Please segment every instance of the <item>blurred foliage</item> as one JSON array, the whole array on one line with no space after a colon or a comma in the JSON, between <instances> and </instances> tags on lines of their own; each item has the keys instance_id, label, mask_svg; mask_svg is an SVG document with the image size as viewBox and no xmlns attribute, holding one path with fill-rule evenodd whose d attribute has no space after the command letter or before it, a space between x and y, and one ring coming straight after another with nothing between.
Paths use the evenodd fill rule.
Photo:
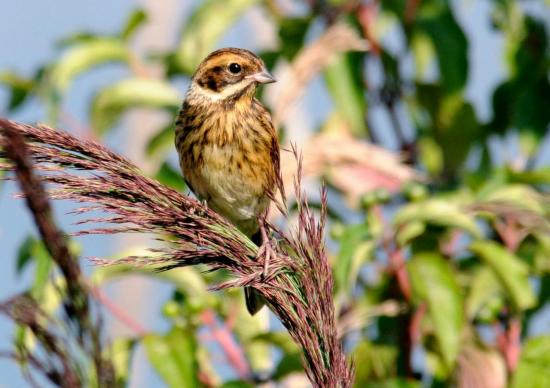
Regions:
<instances>
[{"instance_id":1,"label":"blurred foliage","mask_svg":"<svg viewBox=\"0 0 550 388\"><path fill-rule=\"evenodd\" d=\"M36 98L45 106L53 124L63 112L63 100L79 76L111 62L128 67L128 77L96 91L89 108L90 134L100 137L117 130L117 123L126 111L139 107L176 113L183 94L172 83L179 78L188 79L201 59L218 46L223 35L252 7L260 7L277 33L278 47L259 52L270 68L294 60L311 41L337 21L344 21L371 43L370 53L347 53L334 59L320 77L333 103L332 108L347 124L349 131L359 141L367 140L383 146L381 132L388 130L408 164L422 172L425 179L390 190L381 181L377 190L365 194L359 206L351 204L342 218L342 209L330 203L333 218L330 242L342 339L355 361L357 387L436 387L475 382L478 387L495 380L517 388L550 386L550 335L530 336L550 299L550 168L538 162L550 151L542 143L550 124L550 45L548 20L528 10L521 1L497 0L486 2L490 9L486 23L504 42L501 61L506 68L504 80L493 90L490 119L483 121L465 93L473 71L470 57L473 35L466 34L452 2L440 0L336 1L299 3L300 12L291 12L276 1L210 0L199 3L182 25L180 39L170 52L139 55L131 47L136 32L148 22L147 12L138 10L130 15L118 34L103 36L82 32L61 41L59 56L27 78L9 70L0 71L0 84L10 93L6 110L10 114ZM207 293L207 288L222 277L187 268L164 273L142 272L170 283L175 291L162 310L171 327L166 333L151 333L112 341L112 355L121 387L127 383L131 356L137 342L144 346L148 359L168 387L200 386L247 387L254 383L247 371L249 365L262 372L255 377L279 382L302 370L298 352L286 333L271 331L243 311L240 292ZM48 288L56 286L48 256L39 242L30 237L22 244L16 267L20 272L33 263L35 276L28 290L52 311L57 303L47 300ZM184 183L170 160L173 137L172 123L167 121L150 140L145 154L162 160L153 177L182 191ZM99 285L130 273L127 267L97 269L91 278ZM383 110L388 116L387 129L380 129L370 113L374 108ZM162 78L152 79L142 70L151 65L165 69ZM480 366L468 367L468 354L475 354ZM366 68L376 68L378 80L368 79ZM512 137L517 151L510 154L506 146ZM388 36L402 41L397 49L389 44ZM413 129L412 135L403 134L403 122ZM497 367L479 373L485 362ZM544 10L549 2L532 0ZM205 317L214 312L216 321L208 323ZM346 196L334 188L332 197Z\"/></svg>"}]
</instances>

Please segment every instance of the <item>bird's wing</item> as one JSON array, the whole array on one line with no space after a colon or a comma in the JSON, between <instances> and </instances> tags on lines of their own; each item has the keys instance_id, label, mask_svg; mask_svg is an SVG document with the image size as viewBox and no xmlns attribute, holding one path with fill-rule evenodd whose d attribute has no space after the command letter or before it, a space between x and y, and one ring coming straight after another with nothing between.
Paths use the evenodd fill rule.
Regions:
<instances>
[{"instance_id":1,"label":"bird's wing","mask_svg":"<svg viewBox=\"0 0 550 388\"><path fill-rule=\"evenodd\" d=\"M272 183L275 187L275 192L270 192L268 193L273 202L276 204L281 212L285 213L284 209L286 208L286 199L280 164L280 150L277 133L275 129L269 112L259 101L254 100L261 112L260 120L263 122L261 126L268 128L271 133L270 155L273 167L273 179ZM281 196L282 204L276 199L276 190L278 190Z\"/></svg>"}]
</instances>

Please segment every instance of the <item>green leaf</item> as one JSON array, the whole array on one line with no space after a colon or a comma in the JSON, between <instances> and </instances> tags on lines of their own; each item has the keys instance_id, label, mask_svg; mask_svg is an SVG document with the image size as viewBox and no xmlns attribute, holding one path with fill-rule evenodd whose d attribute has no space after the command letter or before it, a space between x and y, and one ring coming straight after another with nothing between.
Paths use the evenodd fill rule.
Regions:
<instances>
[{"instance_id":1,"label":"green leaf","mask_svg":"<svg viewBox=\"0 0 550 388\"><path fill-rule=\"evenodd\" d=\"M469 320L479 319L490 322L494 319L501 310L499 307L503 307L502 294L503 296L503 290L498 279L492 270L485 266L476 270L471 279L470 283L470 288L466 302L466 313Z\"/></svg>"},{"instance_id":2,"label":"green leaf","mask_svg":"<svg viewBox=\"0 0 550 388\"><path fill-rule=\"evenodd\" d=\"M131 274L139 274L145 276L149 276L162 281L168 282L174 286L185 295L187 303L191 310L199 311L205 308L212 307L216 304L216 299L215 295L207 290L207 285L198 268L192 267L176 268L169 271L160 272L145 268L138 268L134 266L126 265L118 265L97 268L93 273L91 277L93 284L98 286ZM119 254L123 257L132 255L137 256L143 256L152 253L143 248L124 251Z\"/></svg>"},{"instance_id":3,"label":"green leaf","mask_svg":"<svg viewBox=\"0 0 550 388\"><path fill-rule=\"evenodd\" d=\"M516 372L513 377L511 387L514 388L545 388L550 386L550 336L542 336L528 339L523 347L519 364Z\"/></svg>"},{"instance_id":4,"label":"green leaf","mask_svg":"<svg viewBox=\"0 0 550 388\"><path fill-rule=\"evenodd\" d=\"M507 292L515 308L519 310L524 310L534 306L536 303L536 298L532 288L529 282L529 271L528 266L517 257L502 246L492 241L476 241L470 245L470 250L478 256L492 269Z\"/></svg>"},{"instance_id":5,"label":"green leaf","mask_svg":"<svg viewBox=\"0 0 550 388\"><path fill-rule=\"evenodd\" d=\"M466 213L457 200L451 199L441 199L430 199L425 201L412 203L400 209L395 216L394 221L398 228L412 222L423 222L446 227L454 227L462 229L475 237L481 237L481 232L476 224L474 216Z\"/></svg>"},{"instance_id":6,"label":"green leaf","mask_svg":"<svg viewBox=\"0 0 550 388\"><path fill-rule=\"evenodd\" d=\"M495 133L502 133L511 128L519 130L521 134L528 134L534 138L539 139L546 135L548 126L550 122L550 112L547 108L546 101L550 100L550 81L548 77L548 56L549 42L547 28L542 21L527 15L516 2L506 1L505 17L500 22L500 27L505 34L506 51L511 77L496 88L492 97L493 113L493 118L487 129Z\"/></svg>"},{"instance_id":7,"label":"green leaf","mask_svg":"<svg viewBox=\"0 0 550 388\"><path fill-rule=\"evenodd\" d=\"M213 306L216 301L216 297L209 291L205 280L201 275L201 270L194 267L186 267L184 268L179 268L161 273L155 272L155 277L165 281L171 282L179 290L184 293L186 297L186 301L189 306L197 311Z\"/></svg>"},{"instance_id":8,"label":"green leaf","mask_svg":"<svg viewBox=\"0 0 550 388\"><path fill-rule=\"evenodd\" d=\"M127 47L121 40L112 38L93 38L81 42L70 47L61 58L51 69L51 81L55 89L59 92L64 92L70 85L74 78L96 66L112 62L127 62L130 57L130 53Z\"/></svg>"},{"instance_id":9,"label":"green leaf","mask_svg":"<svg viewBox=\"0 0 550 388\"><path fill-rule=\"evenodd\" d=\"M241 380L237 381L229 381L224 383L219 387L222 388L253 388L256 386L252 384L244 381L239 381Z\"/></svg>"},{"instance_id":10,"label":"green leaf","mask_svg":"<svg viewBox=\"0 0 550 388\"><path fill-rule=\"evenodd\" d=\"M56 46L61 49L65 48L88 41L92 40L97 39L97 35L93 33L84 31L79 31L81 32L76 32L63 37L56 42Z\"/></svg>"},{"instance_id":11,"label":"green leaf","mask_svg":"<svg viewBox=\"0 0 550 388\"><path fill-rule=\"evenodd\" d=\"M311 17L307 16L308 17L285 18L281 20L279 27L279 37L281 44L281 53L287 60L292 60L297 53L302 49L306 33L311 22Z\"/></svg>"},{"instance_id":12,"label":"green leaf","mask_svg":"<svg viewBox=\"0 0 550 388\"><path fill-rule=\"evenodd\" d=\"M264 341L256 339L269 329L266 317L260 319L256 316L252 317L247 311L245 306L242 302L242 290L236 290L231 294L238 298L237 309L234 307L225 313L235 317L235 323L233 329L234 333L242 347L248 360L253 370L270 370L273 366L273 358L272 349L266 337Z\"/></svg>"},{"instance_id":13,"label":"green leaf","mask_svg":"<svg viewBox=\"0 0 550 388\"><path fill-rule=\"evenodd\" d=\"M32 79L28 79L21 77L14 72L6 71L0 71L0 85L4 85L9 88L10 92L10 97L8 105L8 110L12 111L18 107L25 102L25 101L32 92L36 85L36 84Z\"/></svg>"},{"instance_id":14,"label":"green leaf","mask_svg":"<svg viewBox=\"0 0 550 388\"><path fill-rule=\"evenodd\" d=\"M142 9L135 9L130 15L120 35L123 40L128 40L133 37L135 33L147 20L147 16L146 12Z\"/></svg>"},{"instance_id":15,"label":"green leaf","mask_svg":"<svg viewBox=\"0 0 550 388\"><path fill-rule=\"evenodd\" d=\"M534 185L543 184L550 184L550 167L543 167L534 170L522 171L516 171L512 169L507 171L510 181L517 183L522 183Z\"/></svg>"},{"instance_id":16,"label":"green leaf","mask_svg":"<svg viewBox=\"0 0 550 388\"><path fill-rule=\"evenodd\" d=\"M286 353L294 353L299 351L300 349L297 344L293 341L288 332L264 332L257 335L252 338L252 342L258 342L267 343L276 346Z\"/></svg>"},{"instance_id":17,"label":"green leaf","mask_svg":"<svg viewBox=\"0 0 550 388\"><path fill-rule=\"evenodd\" d=\"M359 271L363 263L370 259L372 259L375 247L375 243L370 234L368 229L368 225L364 224L360 224L351 226L345 229L340 239L340 251L338 255L338 264L334 269L334 274L337 285L337 289L346 293L350 293L354 288Z\"/></svg>"},{"instance_id":18,"label":"green leaf","mask_svg":"<svg viewBox=\"0 0 550 388\"><path fill-rule=\"evenodd\" d=\"M288 353L284 355L280 362L279 362L273 375L273 380L279 380L291 373L303 371L302 361L302 357L300 351L295 353Z\"/></svg>"},{"instance_id":19,"label":"green leaf","mask_svg":"<svg viewBox=\"0 0 550 388\"><path fill-rule=\"evenodd\" d=\"M414 222L409 222L405 224L396 231L396 242L402 247L408 244L412 240L422 235L426 230L426 224L423 222L418 222L412 221Z\"/></svg>"},{"instance_id":20,"label":"green leaf","mask_svg":"<svg viewBox=\"0 0 550 388\"><path fill-rule=\"evenodd\" d=\"M540 193L530 186L521 184L508 184L510 185L501 186L482 192L480 196L480 200L497 204L502 203L515 206L519 212L521 209L534 212L537 214L542 215L545 213L544 202Z\"/></svg>"},{"instance_id":21,"label":"green leaf","mask_svg":"<svg viewBox=\"0 0 550 388\"><path fill-rule=\"evenodd\" d=\"M199 63L213 50L217 42L223 35L243 14L250 7L260 1L258 0L207 0L200 3L199 7L195 10L186 23L181 35L182 39L176 52L175 60L178 67L186 73L190 74L194 72Z\"/></svg>"},{"instance_id":22,"label":"green leaf","mask_svg":"<svg viewBox=\"0 0 550 388\"><path fill-rule=\"evenodd\" d=\"M439 352L448 372L452 371L460 349L460 344L464 319L461 291L454 272L449 263L440 255L432 253L424 253L413 256L407 266L410 276L414 294L418 301L426 303L428 316L432 322Z\"/></svg>"},{"instance_id":23,"label":"green leaf","mask_svg":"<svg viewBox=\"0 0 550 388\"><path fill-rule=\"evenodd\" d=\"M166 162L164 162L159 169L155 175L155 179L156 179L161 183L174 189L178 191L183 191L186 187L184 180L180 172L175 170L171 165Z\"/></svg>"},{"instance_id":24,"label":"green leaf","mask_svg":"<svg viewBox=\"0 0 550 388\"><path fill-rule=\"evenodd\" d=\"M534 238L533 244L534 248L533 257L534 269L537 274L546 274L550 273L550 234L542 232L536 232L532 234Z\"/></svg>"},{"instance_id":25,"label":"green leaf","mask_svg":"<svg viewBox=\"0 0 550 388\"><path fill-rule=\"evenodd\" d=\"M163 336L156 334L149 334L143 338L143 344L149 360L156 371L168 386L172 388L183 388L188 387L193 388L199 386L197 378L197 367L195 338L193 333L180 329L175 328L167 334Z\"/></svg>"},{"instance_id":26,"label":"green leaf","mask_svg":"<svg viewBox=\"0 0 550 388\"><path fill-rule=\"evenodd\" d=\"M170 123L150 138L148 142L146 147L146 151L147 155L152 156L172 148L174 147L174 134L175 132L174 123Z\"/></svg>"},{"instance_id":27,"label":"green leaf","mask_svg":"<svg viewBox=\"0 0 550 388\"><path fill-rule=\"evenodd\" d=\"M19 245L18 252L16 264L16 272L19 276L24 269L31 261L33 257L32 254L33 248L37 242L36 238L30 235L25 238L25 240Z\"/></svg>"},{"instance_id":28,"label":"green leaf","mask_svg":"<svg viewBox=\"0 0 550 388\"><path fill-rule=\"evenodd\" d=\"M51 258L45 247L41 242L34 247L33 251L33 255L35 258L36 263L35 276L34 282L31 289L31 293L35 299L40 300L44 294L44 291L47 285L49 278L53 265L52 259Z\"/></svg>"},{"instance_id":29,"label":"green leaf","mask_svg":"<svg viewBox=\"0 0 550 388\"><path fill-rule=\"evenodd\" d=\"M550 122L550 114L544 101L550 101L550 82L544 77L527 89L523 89L523 84L518 84L517 94L512 97L516 99L515 113L514 117L517 128L523 132L529 132L534 134L541 138L546 135L548 126Z\"/></svg>"},{"instance_id":30,"label":"green leaf","mask_svg":"<svg viewBox=\"0 0 550 388\"><path fill-rule=\"evenodd\" d=\"M465 86L468 74L468 42L464 33L456 21L449 5L445 2L422 2L415 25L432 40L437 56L443 89L449 94L462 90Z\"/></svg>"},{"instance_id":31,"label":"green leaf","mask_svg":"<svg viewBox=\"0 0 550 388\"><path fill-rule=\"evenodd\" d=\"M363 387L370 382L383 380L391 377L397 375L397 361L399 352L396 345L379 344L373 343L364 340L357 345L353 352L353 358L356 365L361 366L356 369L355 385L356 388Z\"/></svg>"},{"instance_id":32,"label":"green leaf","mask_svg":"<svg viewBox=\"0 0 550 388\"><path fill-rule=\"evenodd\" d=\"M324 72L326 84L337 110L350 127L354 135L363 137L367 135L366 116L367 105L364 87L362 77L362 66L364 55L363 53L345 53L337 56L331 64L327 66Z\"/></svg>"},{"instance_id":33,"label":"green leaf","mask_svg":"<svg viewBox=\"0 0 550 388\"><path fill-rule=\"evenodd\" d=\"M32 236L28 236L19 247L16 268L17 274L20 275L24 269L29 263L34 262L35 264L35 275L31 290L32 296L38 300L42 300L53 264L51 258L42 241L37 239Z\"/></svg>"},{"instance_id":34,"label":"green leaf","mask_svg":"<svg viewBox=\"0 0 550 388\"><path fill-rule=\"evenodd\" d=\"M415 30L412 36L410 44L415 61L415 73L417 79L424 81L432 63L436 57L435 47L429 36L420 30Z\"/></svg>"},{"instance_id":35,"label":"green leaf","mask_svg":"<svg viewBox=\"0 0 550 388\"><path fill-rule=\"evenodd\" d=\"M418 381L404 379L402 378L392 378L394 379L383 380L385 381L374 382L368 383L363 386L365 388L422 388L422 383Z\"/></svg>"},{"instance_id":36,"label":"green leaf","mask_svg":"<svg viewBox=\"0 0 550 388\"><path fill-rule=\"evenodd\" d=\"M423 136L418 140L419 156L420 161L427 171L431 176L438 176L442 173L444 166L444 157L441 145L436 142L433 136Z\"/></svg>"},{"instance_id":37,"label":"green leaf","mask_svg":"<svg viewBox=\"0 0 550 388\"><path fill-rule=\"evenodd\" d=\"M126 387L128 382L130 365L134 349L137 341L133 339L123 338L117 338L112 341L110 348L110 351L108 355L109 359L112 361L115 371L117 387Z\"/></svg>"},{"instance_id":38,"label":"green leaf","mask_svg":"<svg viewBox=\"0 0 550 388\"><path fill-rule=\"evenodd\" d=\"M480 130L480 126L477 120L476 114L472 105L464 101L461 95L444 98L439 112L438 121L439 126L435 134L435 138L441 147L444 161L445 169L448 173L455 174L459 169L468 155L472 145L483 136ZM450 105L449 112L445 109ZM449 105L445 104L447 101Z\"/></svg>"},{"instance_id":39,"label":"green leaf","mask_svg":"<svg viewBox=\"0 0 550 388\"><path fill-rule=\"evenodd\" d=\"M101 90L95 97L92 103L90 114L91 123L96 132L100 134L105 133L107 129L114 125L123 113L127 110L133 108L142 108L167 109L174 113L178 108L182 99L177 89L167 82L153 79L132 78L121 81Z\"/></svg>"},{"instance_id":40,"label":"green leaf","mask_svg":"<svg viewBox=\"0 0 550 388\"><path fill-rule=\"evenodd\" d=\"M416 83L416 96L409 100L414 111L414 118L417 126L421 128L423 133L420 144L421 160L432 175L437 175L442 171L452 176L456 174L470 151L472 144L482 139L485 135L482 131L473 106L464 100L463 92L446 93L440 85Z\"/></svg>"}]
</instances>

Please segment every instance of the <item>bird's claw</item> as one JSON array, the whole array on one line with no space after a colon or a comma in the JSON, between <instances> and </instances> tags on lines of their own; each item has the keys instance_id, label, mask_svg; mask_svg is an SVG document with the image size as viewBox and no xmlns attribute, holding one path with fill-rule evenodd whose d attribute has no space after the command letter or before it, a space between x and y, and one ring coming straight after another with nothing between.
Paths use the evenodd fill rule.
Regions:
<instances>
[{"instance_id":1,"label":"bird's claw","mask_svg":"<svg viewBox=\"0 0 550 388\"><path fill-rule=\"evenodd\" d=\"M269 238L265 227L262 223L261 227L262 243L258 251L257 257L263 256L264 263L262 275L263 279L267 279L269 272L269 265L272 257L275 257L275 251Z\"/></svg>"},{"instance_id":2,"label":"bird's claw","mask_svg":"<svg viewBox=\"0 0 550 388\"><path fill-rule=\"evenodd\" d=\"M269 274L269 267L271 259L274 256L275 252L270 242L269 241L267 242L263 242L259 249L257 257L262 257L263 255L263 266L262 277L266 280Z\"/></svg>"}]
</instances>

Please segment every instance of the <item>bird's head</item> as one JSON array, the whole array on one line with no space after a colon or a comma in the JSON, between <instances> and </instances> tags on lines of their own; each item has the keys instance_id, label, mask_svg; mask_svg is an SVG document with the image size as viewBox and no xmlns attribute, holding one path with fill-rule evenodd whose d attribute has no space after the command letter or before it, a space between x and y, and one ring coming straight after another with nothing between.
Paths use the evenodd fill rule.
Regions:
<instances>
[{"instance_id":1,"label":"bird's head","mask_svg":"<svg viewBox=\"0 0 550 388\"><path fill-rule=\"evenodd\" d=\"M266 69L265 65L261 59L248 50L235 48L225 48L213 52L204 59L193 76L191 86L194 91L212 100L221 100L234 99L244 96L253 96L257 85L275 82L274 78Z\"/></svg>"}]
</instances>

